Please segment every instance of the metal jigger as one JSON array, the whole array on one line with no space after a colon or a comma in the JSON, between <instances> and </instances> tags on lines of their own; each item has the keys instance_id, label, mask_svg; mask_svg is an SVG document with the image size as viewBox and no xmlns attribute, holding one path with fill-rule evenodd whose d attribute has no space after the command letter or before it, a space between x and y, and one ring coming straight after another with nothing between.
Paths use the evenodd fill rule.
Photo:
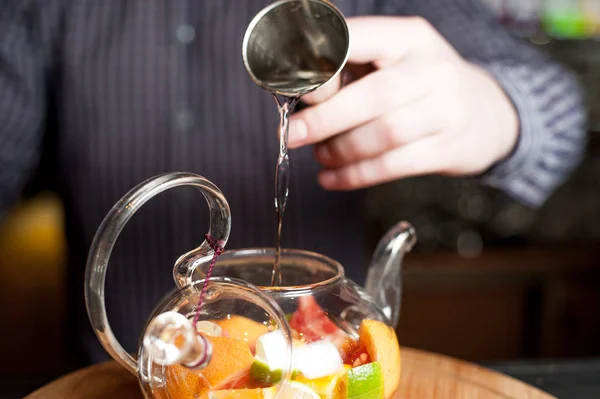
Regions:
<instances>
[{"instance_id":1,"label":"metal jigger","mask_svg":"<svg viewBox=\"0 0 600 399\"><path fill-rule=\"evenodd\" d=\"M299 97L320 87L335 77L344 67L348 57L349 47L349 31L342 13L333 5L322 0L280 0L271 4L259 12L250 23L244 37L243 46L243 60L246 68L254 82L271 93L289 97Z\"/></svg>"}]
</instances>

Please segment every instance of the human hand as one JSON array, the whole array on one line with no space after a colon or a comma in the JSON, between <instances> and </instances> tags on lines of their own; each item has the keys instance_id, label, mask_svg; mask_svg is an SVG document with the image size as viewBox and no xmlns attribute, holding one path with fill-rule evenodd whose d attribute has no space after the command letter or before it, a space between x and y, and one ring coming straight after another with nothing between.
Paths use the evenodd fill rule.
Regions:
<instances>
[{"instance_id":1,"label":"human hand","mask_svg":"<svg viewBox=\"0 0 600 399\"><path fill-rule=\"evenodd\" d=\"M315 144L315 156L324 169L319 175L319 182L324 188L334 190L350 190L363 188L406 177L426 174L471 175L481 173L510 154L518 139L519 124L517 114L511 102L494 78L481 68L464 60L444 38L426 21L417 17L359 17L348 19L351 41L348 64L372 64L376 70L341 88L339 79L333 80L318 90L303 97L302 101L312 106L294 114L290 120L289 147L294 148Z\"/></svg>"}]
</instances>

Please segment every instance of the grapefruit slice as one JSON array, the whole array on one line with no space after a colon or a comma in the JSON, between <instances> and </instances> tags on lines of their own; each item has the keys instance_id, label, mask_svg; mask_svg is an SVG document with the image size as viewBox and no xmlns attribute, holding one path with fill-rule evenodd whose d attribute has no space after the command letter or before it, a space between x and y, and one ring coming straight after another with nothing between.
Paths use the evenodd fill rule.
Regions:
<instances>
[{"instance_id":1,"label":"grapefruit slice","mask_svg":"<svg viewBox=\"0 0 600 399\"><path fill-rule=\"evenodd\" d=\"M364 319L359 328L359 340L364 345L369 356L372 361L380 363L383 375L384 383L384 398L389 399L399 386L401 368L400 349L397 337L394 329L380 321Z\"/></svg>"},{"instance_id":2,"label":"grapefruit slice","mask_svg":"<svg viewBox=\"0 0 600 399\"><path fill-rule=\"evenodd\" d=\"M310 342L316 341L324 339L328 339L339 348L345 343L348 337L346 333L339 328L327 315L323 309L319 306L314 297L309 295L298 298L298 308L293 314L289 323L291 328L300 333L305 341Z\"/></svg>"}]
</instances>

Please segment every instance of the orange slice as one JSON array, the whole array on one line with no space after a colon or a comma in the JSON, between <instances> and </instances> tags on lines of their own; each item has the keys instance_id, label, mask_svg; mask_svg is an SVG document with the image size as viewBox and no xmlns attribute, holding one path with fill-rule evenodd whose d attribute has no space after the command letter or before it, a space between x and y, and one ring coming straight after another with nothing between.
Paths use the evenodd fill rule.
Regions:
<instances>
[{"instance_id":1,"label":"orange slice","mask_svg":"<svg viewBox=\"0 0 600 399\"><path fill-rule=\"evenodd\" d=\"M206 394L210 389L218 389L245 374L254 360L253 356L246 342L235 338L225 337L215 337L205 336L212 346L212 357L207 367L198 371L190 370L180 365L170 366L167 370L167 389L172 399L195 399Z\"/></svg>"},{"instance_id":2,"label":"orange slice","mask_svg":"<svg viewBox=\"0 0 600 399\"><path fill-rule=\"evenodd\" d=\"M167 382L166 386L170 399L198 399L196 394L198 382L201 377L197 372L192 371L185 367L178 365L169 366L166 371L166 378Z\"/></svg>"},{"instance_id":3,"label":"orange slice","mask_svg":"<svg viewBox=\"0 0 600 399\"><path fill-rule=\"evenodd\" d=\"M227 334L230 338L236 338L247 342L252 352L254 353L256 341L260 336L265 334L269 331L267 326L245 317L236 315L231 315L229 318L215 321Z\"/></svg>"}]
</instances>

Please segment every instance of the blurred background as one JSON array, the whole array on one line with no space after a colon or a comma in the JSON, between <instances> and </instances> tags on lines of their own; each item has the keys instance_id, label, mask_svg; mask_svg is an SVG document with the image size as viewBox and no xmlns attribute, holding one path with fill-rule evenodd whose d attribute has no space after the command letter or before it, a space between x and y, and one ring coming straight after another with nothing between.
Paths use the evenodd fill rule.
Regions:
<instances>
[{"instance_id":1,"label":"blurred background","mask_svg":"<svg viewBox=\"0 0 600 399\"><path fill-rule=\"evenodd\" d=\"M395 220L406 219L415 225L419 239L418 245L406 261L404 301L398 333L402 344L479 362L529 358L560 358L600 355L600 142L600 46L600 0L479 0L485 2L513 34L552 54L577 72L586 90L589 105L591 138L587 158L571 178L540 211L535 212L514 202L498 191L480 186L474 179L427 177L410 179L371 190L367 204L371 220L369 235L374 243ZM0 321L5 339L0 340L0 375L4 378L45 381L54 377L57 370L53 362L31 362L22 352L35 341L43 359L59 359L70 343L64 341L64 274L66 247L62 222L62 204L50 190L52 171L44 167L44 161L21 202L0 224Z\"/></svg>"}]
</instances>

